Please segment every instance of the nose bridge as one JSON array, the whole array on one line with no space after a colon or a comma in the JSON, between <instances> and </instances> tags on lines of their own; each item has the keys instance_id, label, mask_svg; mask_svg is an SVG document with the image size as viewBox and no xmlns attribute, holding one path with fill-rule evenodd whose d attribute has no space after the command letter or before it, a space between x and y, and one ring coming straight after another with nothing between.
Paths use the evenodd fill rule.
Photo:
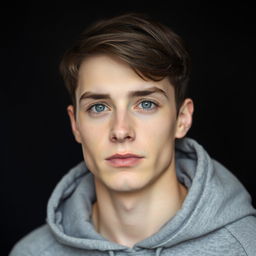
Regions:
<instances>
[{"instance_id":1,"label":"nose bridge","mask_svg":"<svg viewBox=\"0 0 256 256\"><path fill-rule=\"evenodd\" d=\"M127 139L131 140L134 139L135 133L133 128L133 124L131 116L128 110L124 108L114 111L112 118L112 119L110 135L111 140L119 141L123 142L122 141Z\"/></svg>"},{"instance_id":2,"label":"nose bridge","mask_svg":"<svg viewBox=\"0 0 256 256\"><path fill-rule=\"evenodd\" d=\"M123 129L121 128L126 128L128 126L129 122L129 114L127 109L123 108L123 109L116 110L114 116L114 121L113 119L114 126L116 126L119 130L119 128Z\"/></svg>"}]
</instances>

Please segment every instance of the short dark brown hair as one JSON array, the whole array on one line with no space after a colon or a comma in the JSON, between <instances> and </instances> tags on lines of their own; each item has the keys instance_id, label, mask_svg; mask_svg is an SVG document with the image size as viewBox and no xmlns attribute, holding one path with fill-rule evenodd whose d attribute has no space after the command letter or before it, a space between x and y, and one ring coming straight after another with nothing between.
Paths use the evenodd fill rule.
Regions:
<instances>
[{"instance_id":1,"label":"short dark brown hair","mask_svg":"<svg viewBox=\"0 0 256 256\"><path fill-rule=\"evenodd\" d=\"M88 57L99 53L111 55L117 57L129 65L139 76L145 80L149 79L155 81L159 81L166 77L168 77L175 90L175 98L178 111L186 96L187 87L190 71L190 58L188 53L184 46L183 40L167 26L152 20L144 14L128 13L112 18L99 21L93 24L84 31L79 38L70 49L66 51L60 65L60 70L66 86L71 96L74 106L76 105L75 96L77 85L79 69L82 62Z\"/></svg>"}]
</instances>

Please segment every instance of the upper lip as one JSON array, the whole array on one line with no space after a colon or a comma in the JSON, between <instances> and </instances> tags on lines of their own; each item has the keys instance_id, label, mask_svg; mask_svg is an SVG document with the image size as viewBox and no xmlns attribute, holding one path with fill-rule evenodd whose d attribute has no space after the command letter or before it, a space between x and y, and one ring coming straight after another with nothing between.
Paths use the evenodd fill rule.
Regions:
<instances>
[{"instance_id":1,"label":"upper lip","mask_svg":"<svg viewBox=\"0 0 256 256\"><path fill-rule=\"evenodd\" d=\"M130 153L127 153L123 154L115 154L105 159L108 160L114 159L121 158L119 159L130 158L142 158L144 157L134 154Z\"/></svg>"}]
</instances>

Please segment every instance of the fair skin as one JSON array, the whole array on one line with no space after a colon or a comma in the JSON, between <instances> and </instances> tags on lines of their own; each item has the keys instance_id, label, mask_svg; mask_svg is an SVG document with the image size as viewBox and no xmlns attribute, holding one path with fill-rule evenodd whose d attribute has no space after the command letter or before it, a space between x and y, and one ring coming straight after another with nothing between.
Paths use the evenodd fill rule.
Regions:
<instances>
[{"instance_id":1,"label":"fair skin","mask_svg":"<svg viewBox=\"0 0 256 256\"><path fill-rule=\"evenodd\" d=\"M167 78L160 81L143 80L126 64L116 58L105 55L95 55L85 60L80 67L78 83L76 91L76 113L72 105L68 106L68 112L71 122L72 130L76 139L82 146L85 161L88 168L94 175L97 200L93 205L92 218L96 231L109 240L130 247L155 233L180 209L187 192L186 188L177 180L175 169L175 154L174 145L175 139L184 137L191 126L193 110L193 103L191 99L186 99L177 114L175 102L174 89ZM139 158L129 158L128 162L118 159L111 161L107 159L114 154L128 154L136 154Z\"/></svg>"}]
</instances>

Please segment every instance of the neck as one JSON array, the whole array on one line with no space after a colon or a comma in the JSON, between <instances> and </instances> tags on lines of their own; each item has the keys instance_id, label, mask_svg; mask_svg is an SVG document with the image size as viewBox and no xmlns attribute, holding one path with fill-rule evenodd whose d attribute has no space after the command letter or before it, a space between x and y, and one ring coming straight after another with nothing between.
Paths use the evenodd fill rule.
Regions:
<instances>
[{"instance_id":1,"label":"neck","mask_svg":"<svg viewBox=\"0 0 256 256\"><path fill-rule=\"evenodd\" d=\"M93 206L93 223L99 233L109 240L126 246L131 247L138 242L154 234L171 218L172 218L181 207L183 201L186 195L186 190L184 186L178 182L175 172L167 172L157 183L150 186L140 191L120 193L121 192L111 191L95 179L97 201Z\"/></svg>"}]
</instances>

